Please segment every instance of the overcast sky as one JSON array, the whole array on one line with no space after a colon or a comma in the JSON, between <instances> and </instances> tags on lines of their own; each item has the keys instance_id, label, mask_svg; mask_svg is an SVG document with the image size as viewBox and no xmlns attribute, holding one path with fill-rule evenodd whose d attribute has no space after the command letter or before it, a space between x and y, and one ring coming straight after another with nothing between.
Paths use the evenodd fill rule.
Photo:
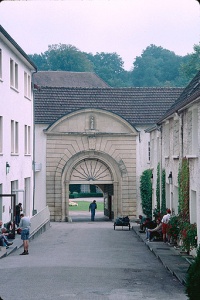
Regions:
<instances>
[{"instance_id":1,"label":"overcast sky","mask_svg":"<svg viewBox=\"0 0 200 300\"><path fill-rule=\"evenodd\" d=\"M193 52L193 45L200 43L200 6L198 2L194 0L70 0L58 1L4 1L0 3L0 23L4 28L21 47L28 54L41 53L46 51L51 44L70 44L82 51L89 53L103 52L110 53L115 52L120 55L124 63L124 68L128 70L132 68L133 62L136 56L140 56L145 48L151 44L173 51L179 55L185 55Z\"/></svg>"}]
</instances>

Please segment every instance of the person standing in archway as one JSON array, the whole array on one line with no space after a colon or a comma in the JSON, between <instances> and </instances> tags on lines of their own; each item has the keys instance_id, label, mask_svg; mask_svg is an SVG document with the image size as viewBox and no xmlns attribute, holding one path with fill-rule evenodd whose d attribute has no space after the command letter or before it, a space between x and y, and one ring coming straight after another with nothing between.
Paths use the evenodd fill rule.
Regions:
<instances>
[{"instance_id":1,"label":"person standing in archway","mask_svg":"<svg viewBox=\"0 0 200 300\"><path fill-rule=\"evenodd\" d=\"M91 203L90 202L89 208L89 212L91 212L91 221L94 221L95 215L95 211L97 208L96 200L92 200L94 201Z\"/></svg>"}]
</instances>

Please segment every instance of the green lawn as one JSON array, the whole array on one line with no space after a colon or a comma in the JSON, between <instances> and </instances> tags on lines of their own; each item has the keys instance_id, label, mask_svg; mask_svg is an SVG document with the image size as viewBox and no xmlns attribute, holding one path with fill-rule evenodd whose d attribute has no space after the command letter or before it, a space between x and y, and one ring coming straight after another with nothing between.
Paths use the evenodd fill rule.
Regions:
<instances>
[{"instance_id":1,"label":"green lawn","mask_svg":"<svg viewBox=\"0 0 200 300\"><path fill-rule=\"evenodd\" d=\"M90 205L91 201L77 201L74 199L70 199L74 202L78 204L78 206L69 206L69 211L89 211L89 203ZM97 211L103 211L104 209L104 203L102 202L98 202L97 200Z\"/></svg>"}]
</instances>

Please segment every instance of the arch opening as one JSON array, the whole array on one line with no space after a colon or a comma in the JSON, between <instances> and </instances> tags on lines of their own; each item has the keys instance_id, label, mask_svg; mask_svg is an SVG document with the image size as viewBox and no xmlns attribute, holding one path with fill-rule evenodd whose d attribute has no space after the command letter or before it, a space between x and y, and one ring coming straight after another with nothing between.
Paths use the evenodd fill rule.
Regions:
<instances>
[{"instance_id":1,"label":"arch opening","mask_svg":"<svg viewBox=\"0 0 200 300\"><path fill-rule=\"evenodd\" d=\"M87 221L90 216L89 211L89 206L90 202L95 199L101 208L100 212L97 204L97 215L101 216L97 219L105 220L109 220L113 219L114 215L114 196L113 179L113 175L110 167L103 161L99 157L93 158L82 158L71 167L71 172L70 176L69 181L66 181L66 191L69 190L69 197L65 199L67 200L66 203L67 216L68 220L78 219L78 216L75 217L75 212L81 216L82 220L84 219ZM82 217L85 215L85 218ZM76 207L76 203L78 204Z\"/></svg>"}]
</instances>

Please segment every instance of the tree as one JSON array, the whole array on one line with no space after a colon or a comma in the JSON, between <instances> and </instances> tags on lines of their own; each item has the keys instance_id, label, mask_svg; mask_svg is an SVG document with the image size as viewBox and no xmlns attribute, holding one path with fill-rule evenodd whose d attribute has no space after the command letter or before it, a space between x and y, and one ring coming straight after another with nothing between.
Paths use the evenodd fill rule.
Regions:
<instances>
[{"instance_id":1,"label":"tree","mask_svg":"<svg viewBox=\"0 0 200 300\"><path fill-rule=\"evenodd\" d=\"M93 65L88 59L86 54L80 51L75 47L71 45L59 44L55 44L49 46L47 51L43 54L39 55L35 54L29 57L33 60L33 62L38 66L38 70L44 70L63 71L86 72L92 72L93 70Z\"/></svg>"},{"instance_id":2,"label":"tree","mask_svg":"<svg viewBox=\"0 0 200 300\"><path fill-rule=\"evenodd\" d=\"M136 58L133 64L134 68L132 72L132 80L133 86L137 86L141 87L144 86L148 87L153 86L157 87L162 86L175 86L179 85L179 69L182 61L182 57L177 55L173 52L154 45L150 45L143 51L141 56Z\"/></svg>"},{"instance_id":3,"label":"tree","mask_svg":"<svg viewBox=\"0 0 200 300\"><path fill-rule=\"evenodd\" d=\"M140 178L140 192L142 205L142 209L144 214L151 219L152 217L152 184L151 182L152 170L149 169L144 171L143 172Z\"/></svg>"},{"instance_id":4,"label":"tree","mask_svg":"<svg viewBox=\"0 0 200 300\"><path fill-rule=\"evenodd\" d=\"M31 55L31 54L29 55L30 59L34 62L38 69L38 70L42 71L40 70L44 71L49 70L49 68L47 62L47 58L45 54L41 53L42 54L35 54Z\"/></svg>"},{"instance_id":5,"label":"tree","mask_svg":"<svg viewBox=\"0 0 200 300\"><path fill-rule=\"evenodd\" d=\"M185 57L185 61L183 61L183 62L180 69L180 74L182 79L186 84L190 82L188 81L191 81L200 69L200 42L199 44L195 44L193 48L195 53L189 54Z\"/></svg>"},{"instance_id":6,"label":"tree","mask_svg":"<svg viewBox=\"0 0 200 300\"><path fill-rule=\"evenodd\" d=\"M100 52L102 53L97 53L93 56L90 52L87 56L89 60L93 63L94 71L96 74L112 87L122 87L127 86L131 84L129 79L130 73L124 70L123 67L124 63L121 57L116 53L108 53Z\"/></svg>"}]
</instances>

